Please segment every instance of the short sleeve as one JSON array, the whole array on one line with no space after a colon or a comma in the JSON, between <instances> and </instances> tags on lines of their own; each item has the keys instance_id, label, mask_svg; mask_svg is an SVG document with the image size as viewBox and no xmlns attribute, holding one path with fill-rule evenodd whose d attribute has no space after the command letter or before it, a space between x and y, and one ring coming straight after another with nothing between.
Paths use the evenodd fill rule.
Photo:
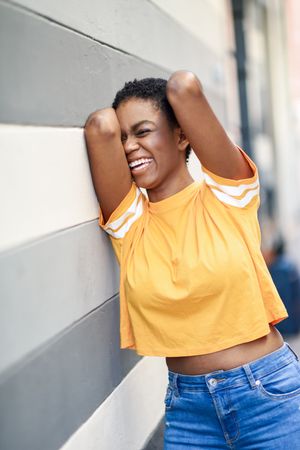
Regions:
<instances>
[{"instance_id":1,"label":"short sleeve","mask_svg":"<svg viewBox=\"0 0 300 450\"><path fill-rule=\"evenodd\" d=\"M109 235L114 251L120 264L121 254L121 250L124 239L129 231L143 214L144 208L143 195L141 191L133 181L130 190L118 206L112 213L105 224L100 205L98 225Z\"/></svg>"},{"instance_id":2,"label":"short sleeve","mask_svg":"<svg viewBox=\"0 0 300 450\"><path fill-rule=\"evenodd\" d=\"M259 179L257 167L251 159L241 148L237 147L249 165L253 172L253 176L245 179L235 180L222 177L211 172L202 165L202 168L205 186L209 189L213 196L213 197L226 206L237 208L243 210L251 208L258 209L260 203L259 192Z\"/></svg>"},{"instance_id":3,"label":"short sleeve","mask_svg":"<svg viewBox=\"0 0 300 450\"><path fill-rule=\"evenodd\" d=\"M129 191L127 194L118 206L112 213L105 224L103 216L100 205L99 218L99 223L100 227L106 231L112 238L117 239L122 239L126 234L129 230L135 221L142 215L143 211L143 207L142 194L141 190L137 187L135 183L133 182Z\"/></svg>"}]
</instances>

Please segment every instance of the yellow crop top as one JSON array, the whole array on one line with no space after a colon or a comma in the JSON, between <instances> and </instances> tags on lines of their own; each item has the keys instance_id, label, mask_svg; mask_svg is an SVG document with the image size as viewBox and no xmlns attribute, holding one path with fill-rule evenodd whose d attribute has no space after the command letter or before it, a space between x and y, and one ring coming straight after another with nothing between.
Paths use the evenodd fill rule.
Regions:
<instances>
[{"instance_id":1,"label":"yellow crop top","mask_svg":"<svg viewBox=\"0 0 300 450\"><path fill-rule=\"evenodd\" d=\"M157 202L150 202L133 181L127 195L105 223L100 209L99 224L109 235L120 266L120 347L134 349L139 355L158 356L187 356L205 354L217 351L264 336L270 332L268 323L275 324L287 317L287 312L274 285L260 250L260 231L257 216L259 201L259 181L256 166L248 156L240 149L253 171L253 177L241 180L226 179L212 173L203 167L204 182L195 181L174 195Z\"/></svg>"}]
</instances>

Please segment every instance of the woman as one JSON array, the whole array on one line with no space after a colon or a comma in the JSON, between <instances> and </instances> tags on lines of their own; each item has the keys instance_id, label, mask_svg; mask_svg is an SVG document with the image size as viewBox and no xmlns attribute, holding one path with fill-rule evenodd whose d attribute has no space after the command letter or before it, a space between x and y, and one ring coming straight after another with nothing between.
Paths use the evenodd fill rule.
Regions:
<instances>
[{"instance_id":1,"label":"woman","mask_svg":"<svg viewBox=\"0 0 300 450\"><path fill-rule=\"evenodd\" d=\"M296 448L300 446L300 368L298 357L283 340L274 325L288 316L272 282L260 251L260 235L257 217L259 202L259 184L256 166L246 154L231 142L206 100L200 81L192 72L177 71L167 80L149 78L128 83L117 93L112 107L97 111L90 115L84 128L94 186L101 207L99 224L109 235L120 266L120 320L121 348L134 349L140 355L166 356L169 381L165 397L165 449L264 449ZM204 183L193 181L187 167L190 145L201 162L204 174ZM148 198L142 193L140 188L146 189Z\"/></svg>"}]
</instances>

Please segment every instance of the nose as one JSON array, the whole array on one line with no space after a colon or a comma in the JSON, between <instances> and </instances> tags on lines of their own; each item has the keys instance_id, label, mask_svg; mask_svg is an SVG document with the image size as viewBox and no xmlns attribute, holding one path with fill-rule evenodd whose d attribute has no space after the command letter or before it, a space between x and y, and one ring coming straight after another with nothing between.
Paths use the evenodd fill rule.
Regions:
<instances>
[{"instance_id":1,"label":"nose","mask_svg":"<svg viewBox=\"0 0 300 450\"><path fill-rule=\"evenodd\" d=\"M137 150L139 149L139 145L136 138L133 135L132 137L128 136L125 142L123 143L124 149L126 153L130 153L132 151Z\"/></svg>"}]
</instances>

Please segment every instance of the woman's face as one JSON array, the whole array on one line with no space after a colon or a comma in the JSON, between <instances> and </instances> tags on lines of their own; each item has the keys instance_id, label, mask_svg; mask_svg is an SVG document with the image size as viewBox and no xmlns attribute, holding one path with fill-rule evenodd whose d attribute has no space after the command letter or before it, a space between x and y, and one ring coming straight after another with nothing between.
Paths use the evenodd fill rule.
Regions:
<instances>
[{"instance_id":1,"label":"woman's face","mask_svg":"<svg viewBox=\"0 0 300 450\"><path fill-rule=\"evenodd\" d=\"M146 100L133 98L123 102L117 107L116 112L121 128L121 138L129 165L133 179L139 187L150 189L155 188L166 182L171 177L175 176L183 163L185 166L185 150L181 151L182 144L180 144L180 128L171 128L165 114L155 106L151 100Z\"/></svg>"}]
</instances>

